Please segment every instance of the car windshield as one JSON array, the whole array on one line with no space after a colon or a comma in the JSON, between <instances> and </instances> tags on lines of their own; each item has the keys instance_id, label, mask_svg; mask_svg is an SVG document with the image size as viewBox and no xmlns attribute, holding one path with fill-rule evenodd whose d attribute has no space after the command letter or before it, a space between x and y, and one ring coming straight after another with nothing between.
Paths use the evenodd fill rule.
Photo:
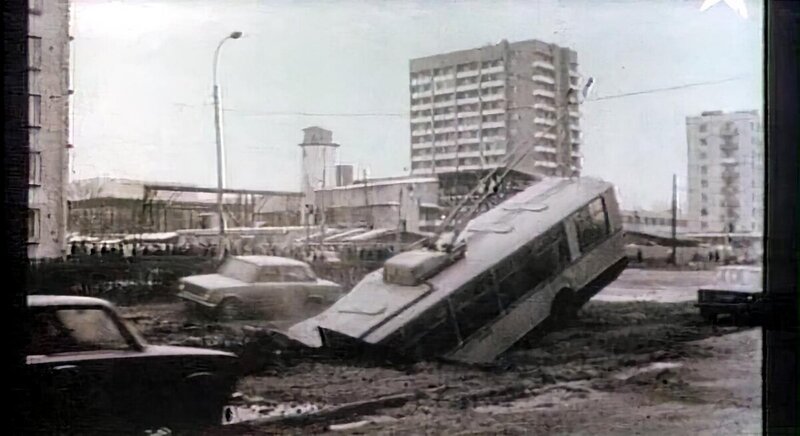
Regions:
<instances>
[{"instance_id":1,"label":"car windshield","mask_svg":"<svg viewBox=\"0 0 800 436\"><path fill-rule=\"evenodd\" d=\"M218 274L241 281L249 283L254 282L256 277L258 274L258 267L251 263L234 258L230 258L218 269Z\"/></svg>"},{"instance_id":2,"label":"car windshield","mask_svg":"<svg viewBox=\"0 0 800 436\"><path fill-rule=\"evenodd\" d=\"M31 340L28 351L28 355L42 355L71 352L110 350L126 350L132 348L111 316L103 308L70 308L68 309L47 310L32 314L31 321Z\"/></svg>"}]
</instances>

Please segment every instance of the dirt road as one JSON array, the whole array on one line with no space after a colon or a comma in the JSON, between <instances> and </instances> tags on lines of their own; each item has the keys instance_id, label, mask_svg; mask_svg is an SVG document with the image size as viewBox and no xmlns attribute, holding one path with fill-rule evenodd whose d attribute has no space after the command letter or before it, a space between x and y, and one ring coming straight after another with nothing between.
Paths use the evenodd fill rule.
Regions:
<instances>
[{"instance_id":1,"label":"dirt road","mask_svg":"<svg viewBox=\"0 0 800 436\"><path fill-rule=\"evenodd\" d=\"M760 330L704 324L687 296L693 295L695 283L707 280L708 274L672 272L668 274L627 273L608 288L613 301L603 301L602 294L585 306L578 318L562 330L532 334L490 366L481 368L433 362L399 365L350 357L303 359L274 366L242 379L238 385L242 400L249 405L259 405L261 410L322 408L360 400L401 393L426 392L425 396L398 407L371 412L380 416L357 415L337 421L300 425L225 426L209 434L342 433L383 434L522 434L526 433L583 434L748 434L760 433ZM176 306L126 308L127 313L141 312L140 327L153 342L187 343L225 346L226 326L182 325ZM679 302L661 302L663 292L680 294ZM350 422L340 431L335 425Z\"/></svg>"}]
</instances>

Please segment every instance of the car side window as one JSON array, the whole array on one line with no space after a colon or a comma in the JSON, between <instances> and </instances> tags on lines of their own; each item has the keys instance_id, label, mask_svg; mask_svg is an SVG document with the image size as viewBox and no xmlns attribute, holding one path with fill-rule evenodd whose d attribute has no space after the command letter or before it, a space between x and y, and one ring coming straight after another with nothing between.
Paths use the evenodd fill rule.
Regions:
<instances>
[{"instance_id":1,"label":"car side window","mask_svg":"<svg viewBox=\"0 0 800 436\"><path fill-rule=\"evenodd\" d=\"M130 345L112 318L104 309L62 309L55 312L61 322L70 332L72 338L77 345L78 351L105 350L122 350L129 349Z\"/></svg>"},{"instance_id":2,"label":"car side window","mask_svg":"<svg viewBox=\"0 0 800 436\"><path fill-rule=\"evenodd\" d=\"M77 349L78 345L72 336L70 331L59 321L53 312L49 311L46 311L32 314L29 319L30 339L27 349L27 355L45 355L73 351Z\"/></svg>"},{"instance_id":3,"label":"car side window","mask_svg":"<svg viewBox=\"0 0 800 436\"><path fill-rule=\"evenodd\" d=\"M266 266L261 268L259 272L257 282L279 282L283 281L281 277L280 272L277 267L271 266Z\"/></svg>"},{"instance_id":4,"label":"car side window","mask_svg":"<svg viewBox=\"0 0 800 436\"><path fill-rule=\"evenodd\" d=\"M306 268L302 267L293 267L286 267L282 269L282 275L283 281L290 282L298 282L309 281L313 280L313 275L309 274L309 272Z\"/></svg>"},{"instance_id":5,"label":"car side window","mask_svg":"<svg viewBox=\"0 0 800 436\"><path fill-rule=\"evenodd\" d=\"M30 319L31 339L27 351L27 355L45 355L70 352L129 349L130 345L120 331L113 319L102 309L61 309L43 311L33 314Z\"/></svg>"}]
</instances>

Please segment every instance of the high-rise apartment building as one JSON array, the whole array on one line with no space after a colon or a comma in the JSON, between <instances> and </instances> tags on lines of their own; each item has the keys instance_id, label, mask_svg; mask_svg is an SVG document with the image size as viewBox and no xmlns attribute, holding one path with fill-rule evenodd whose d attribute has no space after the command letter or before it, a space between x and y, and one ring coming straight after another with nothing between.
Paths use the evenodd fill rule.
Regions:
<instances>
[{"instance_id":1,"label":"high-rise apartment building","mask_svg":"<svg viewBox=\"0 0 800 436\"><path fill-rule=\"evenodd\" d=\"M28 69L29 110L28 123L30 149L28 235L28 256L32 259L57 258L65 254L66 246L67 202L69 135L69 112L70 84L69 57L70 47L69 20L69 0L29 0Z\"/></svg>"},{"instance_id":2,"label":"high-rise apartment building","mask_svg":"<svg viewBox=\"0 0 800 436\"><path fill-rule=\"evenodd\" d=\"M720 111L710 111L687 119L688 167L688 191L690 227L694 232L749 233L763 233L763 210L765 166L762 123L758 111L743 111L727 113Z\"/></svg>"},{"instance_id":3,"label":"high-rise apartment building","mask_svg":"<svg viewBox=\"0 0 800 436\"><path fill-rule=\"evenodd\" d=\"M410 60L411 171L413 175L460 173L492 169L513 162L527 150L531 152L514 166L515 171L535 177L553 175L579 175L582 165L580 146L579 108L573 95L578 89L577 55L574 50L535 40L513 42L503 41L495 45Z\"/></svg>"}]
</instances>

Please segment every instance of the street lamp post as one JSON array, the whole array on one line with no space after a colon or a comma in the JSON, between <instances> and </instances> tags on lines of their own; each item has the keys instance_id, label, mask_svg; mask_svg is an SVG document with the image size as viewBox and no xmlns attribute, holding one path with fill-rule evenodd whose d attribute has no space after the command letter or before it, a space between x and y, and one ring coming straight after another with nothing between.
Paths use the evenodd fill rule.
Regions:
<instances>
[{"instance_id":1,"label":"street lamp post","mask_svg":"<svg viewBox=\"0 0 800 436\"><path fill-rule=\"evenodd\" d=\"M223 141L222 124L222 115L220 89L218 82L218 65L220 52L224 42L230 39L237 39L242 36L242 32L235 31L221 40L215 50L213 66L213 90L215 114L216 145L217 159L217 180L218 184L217 199L217 206L219 217L219 222L220 236L225 235L225 224L223 204L223 192L225 188L225 173L225 157Z\"/></svg>"}]
</instances>

